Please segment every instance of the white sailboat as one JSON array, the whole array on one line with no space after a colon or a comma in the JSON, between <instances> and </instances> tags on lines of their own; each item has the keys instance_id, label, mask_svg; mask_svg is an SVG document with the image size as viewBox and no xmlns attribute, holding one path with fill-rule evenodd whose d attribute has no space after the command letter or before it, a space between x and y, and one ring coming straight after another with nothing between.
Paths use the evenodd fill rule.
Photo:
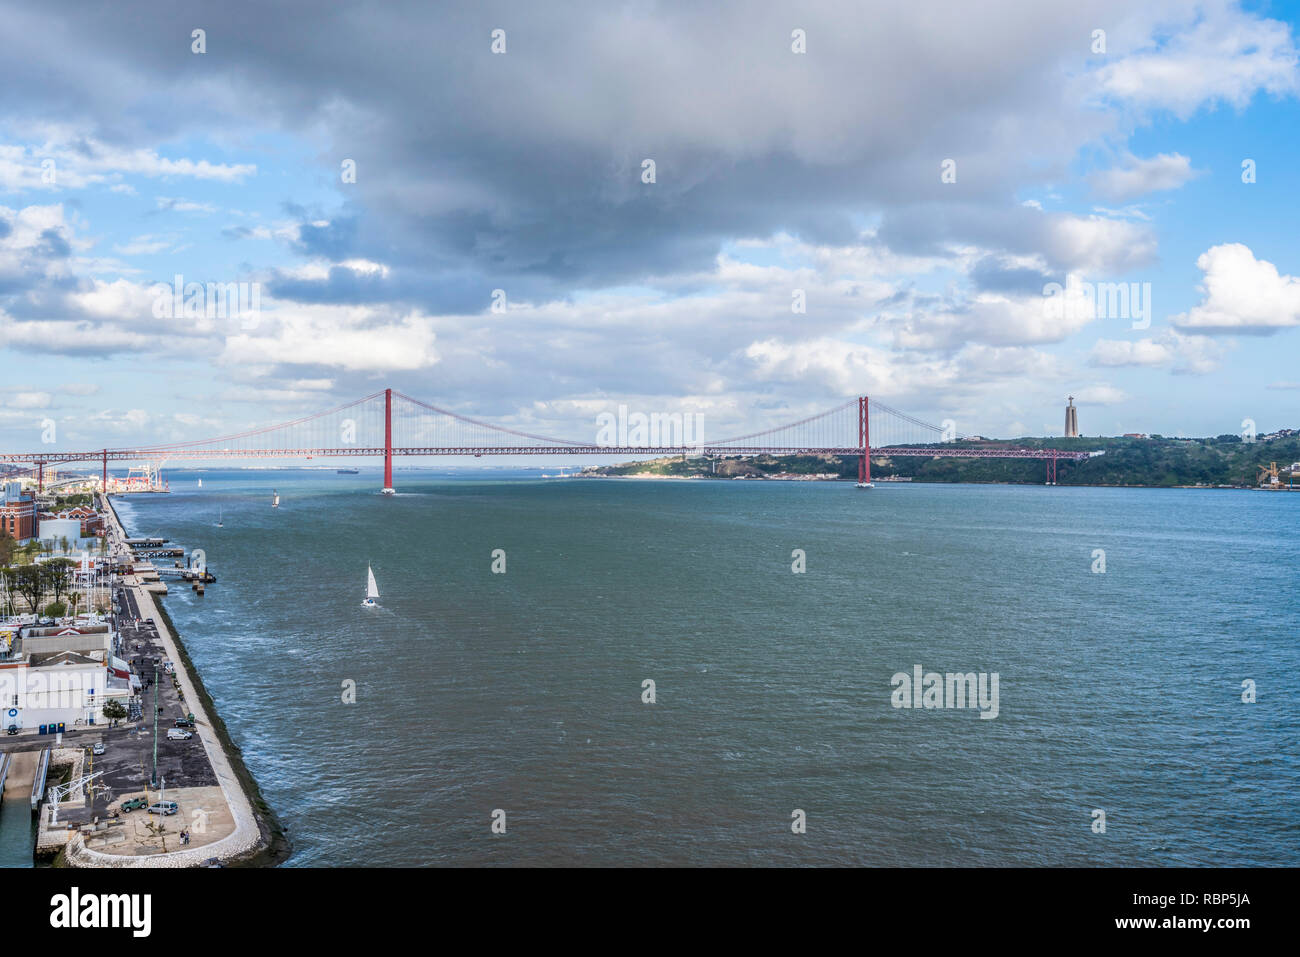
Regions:
<instances>
[{"instance_id":1,"label":"white sailboat","mask_svg":"<svg viewBox=\"0 0 1300 957\"><path fill-rule=\"evenodd\" d=\"M199 478L198 481L198 487L201 488L203 487L203 483L201 478Z\"/></svg>"},{"instance_id":2,"label":"white sailboat","mask_svg":"<svg viewBox=\"0 0 1300 957\"><path fill-rule=\"evenodd\" d=\"M376 600L379 596L379 592L373 571L368 563L367 595L362 604L363 607L373 608L377 606Z\"/></svg>"},{"instance_id":3,"label":"white sailboat","mask_svg":"<svg viewBox=\"0 0 1300 957\"><path fill-rule=\"evenodd\" d=\"M280 498L277 491L273 491L273 499L272 508L278 508L280 504Z\"/></svg>"}]
</instances>

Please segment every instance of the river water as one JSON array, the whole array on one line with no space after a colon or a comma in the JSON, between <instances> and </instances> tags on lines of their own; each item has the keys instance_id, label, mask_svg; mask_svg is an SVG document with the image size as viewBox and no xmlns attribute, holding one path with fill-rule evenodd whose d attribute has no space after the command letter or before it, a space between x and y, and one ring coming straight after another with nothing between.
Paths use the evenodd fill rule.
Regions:
<instances>
[{"instance_id":1,"label":"river water","mask_svg":"<svg viewBox=\"0 0 1300 957\"><path fill-rule=\"evenodd\" d=\"M378 496L379 473L291 470L170 472L172 494L115 499L127 530L202 548L219 581L201 598L177 587L165 602L208 690L295 847L288 865L579 865L1261 865L1300 864L1296 673L1300 673L1300 496L1278 493L898 484L857 491L848 483L538 479L536 473L398 473L398 496ZM922 672L998 674L997 717L981 719L978 707L895 708L894 674ZM362 609L367 562L375 568L381 608ZM504 550L505 573L493 573L494 549ZM1242 702L1246 680L1255 682L1257 702Z\"/></svg>"}]
</instances>

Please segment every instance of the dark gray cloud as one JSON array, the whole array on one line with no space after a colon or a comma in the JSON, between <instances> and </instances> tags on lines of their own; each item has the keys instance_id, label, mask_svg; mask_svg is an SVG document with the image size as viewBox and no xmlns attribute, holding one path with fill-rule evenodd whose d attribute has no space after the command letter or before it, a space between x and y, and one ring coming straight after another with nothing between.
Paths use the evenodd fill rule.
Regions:
<instances>
[{"instance_id":1,"label":"dark gray cloud","mask_svg":"<svg viewBox=\"0 0 1300 957\"><path fill-rule=\"evenodd\" d=\"M1073 146L1107 124L1097 115L1061 113L1070 71L1085 68L1087 36L1110 2L1085 12L1010 4L948 9L942 18L893 5L711 3L675 8L589 1L550 8L528 3L442 4L208 4L185 1L133 4L128 12L87 1L51 11L0 3L10 27L27 38L0 67L0 108L15 117L58 116L117 146L153 145L161 138L200 134L236 137L264 129L289 129L314 138L327 171L349 158L357 163L357 183L338 185L343 215L304 210L296 250L333 259L359 256L413 271L474 271L488 289L501 285L539 296L706 268L726 240L788 232L815 243L851 243L864 217L898 211L883 235L907 250L935 249L950 241L1006 241L1009 249L1032 245L1035 231L1024 214L990 231L986 213L1032 182L1051 175ZM939 163L947 157L958 161L958 183L939 184ZM968 206L968 215L913 215L955 202ZM317 288L351 302L360 292L350 283ZM507 54L490 53L491 30L506 29ZM794 27L807 31L808 54L790 52ZM190 32L206 29L207 54L192 54ZM640 182L645 157L657 162L655 185ZM47 76L37 90L23 78Z\"/></svg>"}]
</instances>

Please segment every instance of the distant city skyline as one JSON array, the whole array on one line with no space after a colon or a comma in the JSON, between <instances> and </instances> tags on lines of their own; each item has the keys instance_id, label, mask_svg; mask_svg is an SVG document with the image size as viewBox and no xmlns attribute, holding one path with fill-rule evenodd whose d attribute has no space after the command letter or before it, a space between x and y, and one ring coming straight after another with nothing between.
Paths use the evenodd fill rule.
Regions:
<instances>
[{"instance_id":1,"label":"distant city skyline","mask_svg":"<svg viewBox=\"0 0 1300 957\"><path fill-rule=\"evenodd\" d=\"M456 11L399 2L358 12L345 5L301 12L258 7L256 30L239 10L178 3L126 19L110 8L41 9L0 1L12 44L0 68L0 440L9 449L116 447L199 438L294 418L390 386L456 411L522 429L567 435L619 407L700 415L713 436L764 427L863 393L962 433L1001 437L1063 434L1063 397L1074 395L1083 434L1214 435L1300 426L1300 258L1290 213L1300 189L1298 10L1281 4L1097 3L1086 11L1006 2L947 12L823 3L667 9L580 3L551 11L518 2Z\"/></svg>"}]
</instances>

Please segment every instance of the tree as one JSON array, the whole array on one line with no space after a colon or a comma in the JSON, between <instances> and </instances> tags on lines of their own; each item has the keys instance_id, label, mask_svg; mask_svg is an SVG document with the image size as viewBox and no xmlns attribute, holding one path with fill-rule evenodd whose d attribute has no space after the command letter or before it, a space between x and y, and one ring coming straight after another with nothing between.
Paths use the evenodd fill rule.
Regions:
<instances>
[{"instance_id":1,"label":"tree","mask_svg":"<svg viewBox=\"0 0 1300 957\"><path fill-rule=\"evenodd\" d=\"M75 564L72 560L65 558L59 558L45 562L40 566L47 577L47 587L53 594L56 602L61 602L64 595L70 590L72 583L72 574Z\"/></svg>"},{"instance_id":2,"label":"tree","mask_svg":"<svg viewBox=\"0 0 1300 957\"><path fill-rule=\"evenodd\" d=\"M127 717L128 712L124 705L115 699L111 699L105 702L102 709L104 717L111 719L122 719Z\"/></svg>"},{"instance_id":3,"label":"tree","mask_svg":"<svg viewBox=\"0 0 1300 957\"><path fill-rule=\"evenodd\" d=\"M15 540L4 533L0 531L0 565L7 565L12 561L15 548Z\"/></svg>"},{"instance_id":4,"label":"tree","mask_svg":"<svg viewBox=\"0 0 1300 957\"><path fill-rule=\"evenodd\" d=\"M15 569L16 573L13 587L26 601L30 609L34 611L38 609L47 589L47 577L40 566L35 564L20 565Z\"/></svg>"},{"instance_id":5,"label":"tree","mask_svg":"<svg viewBox=\"0 0 1300 957\"><path fill-rule=\"evenodd\" d=\"M7 566L0 569L0 579L3 579L4 589L4 607L0 611L4 614L12 616L16 614L16 609L14 601L14 596L17 591L16 587L17 569Z\"/></svg>"}]
</instances>

